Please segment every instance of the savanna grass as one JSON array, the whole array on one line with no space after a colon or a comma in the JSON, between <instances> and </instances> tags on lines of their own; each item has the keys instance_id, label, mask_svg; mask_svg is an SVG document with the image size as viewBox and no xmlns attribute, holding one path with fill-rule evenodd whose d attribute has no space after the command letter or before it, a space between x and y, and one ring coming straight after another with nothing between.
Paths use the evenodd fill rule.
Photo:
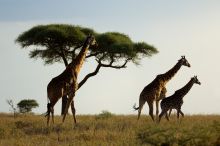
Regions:
<instances>
[{"instance_id":1,"label":"savanna grass","mask_svg":"<svg viewBox=\"0 0 220 146\"><path fill-rule=\"evenodd\" d=\"M142 145L169 145L173 146L182 145L196 145L200 146L205 145L209 146L212 145L220 145L220 116L216 115L204 115L186 116L178 121L173 115L170 122L168 122L163 118L160 124L155 123L147 116L142 116L138 122L137 119L137 115L115 115L108 112L103 112L98 115L77 115L78 124L74 126L72 116L68 116L64 124L61 124L61 116L55 116L55 124L48 127L46 125L46 118L39 115L20 115L14 119L13 115L5 114L0 114L0 146L56 146L60 145L67 146L74 146L87 145L91 146L96 145L107 146Z\"/></svg>"}]
</instances>

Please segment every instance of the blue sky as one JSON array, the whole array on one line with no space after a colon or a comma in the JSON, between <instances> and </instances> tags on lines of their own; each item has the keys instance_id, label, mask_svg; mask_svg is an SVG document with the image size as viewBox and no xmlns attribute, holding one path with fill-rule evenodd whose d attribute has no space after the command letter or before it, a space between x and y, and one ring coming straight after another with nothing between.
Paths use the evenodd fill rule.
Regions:
<instances>
[{"instance_id":1,"label":"blue sky","mask_svg":"<svg viewBox=\"0 0 220 146\"><path fill-rule=\"evenodd\" d=\"M19 1L13 0L0 0L0 64L1 68L0 85L1 90L0 95L0 112L9 112L9 107L6 102L6 99L13 99L15 103L19 102L21 99L28 98L36 99L41 106L34 111L38 113L42 113L46 111L46 87L51 79L61 73L64 69L64 64L56 64L48 66L44 66L41 60L28 59L28 49L23 49L17 44L14 41L18 35L34 26L41 24L61 23L78 25L90 27L99 32L116 31L127 34L135 41L144 41L157 47L160 53L150 58L142 58L141 65L137 66L130 63L126 69L117 70L113 69L102 69L98 75L90 79L77 93L75 99L77 114L96 114L104 110L119 114L137 114L132 110L133 103L138 103L139 95L143 88L154 79L157 74L164 73L176 64L181 55L185 55L192 66L191 68L182 67L175 77L167 85L169 95L186 84L192 76L197 75L202 84L201 86L195 85L184 99L183 112L187 114L219 114L220 110L219 105L220 101L219 82L220 69L218 63L220 60L220 1L214 0L211 1L205 0L166 1L161 0L155 1L141 0L137 1L131 0L98 0L88 1L82 0L78 1L40 0L36 1L32 0L23 0ZM79 77L79 81L88 73L94 70L95 62L86 62ZM60 112L60 103L57 103L55 110L56 114ZM142 113L148 115L148 107L146 104Z\"/></svg>"}]
</instances>

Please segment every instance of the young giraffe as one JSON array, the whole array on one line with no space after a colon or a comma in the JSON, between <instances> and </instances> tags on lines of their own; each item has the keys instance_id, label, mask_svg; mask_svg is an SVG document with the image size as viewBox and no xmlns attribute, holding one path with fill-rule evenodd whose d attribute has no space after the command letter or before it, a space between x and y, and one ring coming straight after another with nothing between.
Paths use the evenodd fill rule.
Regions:
<instances>
[{"instance_id":1,"label":"young giraffe","mask_svg":"<svg viewBox=\"0 0 220 146\"><path fill-rule=\"evenodd\" d=\"M154 122L153 108L153 104L155 100L156 102L156 115L158 118L159 111L158 107L159 101L165 97L166 91L166 87L167 82L171 80L181 67L181 66L185 66L190 67L190 65L186 59L185 56L182 56L180 60L176 63L176 65L167 72L163 74L157 75L157 77L149 84L143 89L140 95L139 100L139 107L135 107L135 104L133 108L136 110L138 110L138 120L140 117L141 111L146 101L147 101L149 108L149 114Z\"/></svg>"},{"instance_id":2,"label":"young giraffe","mask_svg":"<svg viewBox=\"0 0 220 146\"><path fill-rule=\"evenodd\" d=\"M161 119L164 114L167 114L165 115L167 120L169 121L169 118L167 112L168 110L175 109L177 110L177 117L179 120L179 115L180 113L183 117L184 115L182 111L181 112L181 107L183 103L183 98L189 91L192 87L194 83L197 84L201 85L201 84L197 78L197 76L193 76L195 77L192 77L190 81L183 87L180 89L176 91L175 92L174 94L168 97L163 99L161 102L161 108L162 110L159 116L159 123Z\"/></svg>"},{"instance_id":3,"label":"young giraffe","mask_svg":"<svg viewBox=\"0 0 220 146\"><path fill-rule=\"evenodd\" d=\"M62 121L65 122L64 121L70 105L71 103L72 114L73 112L74 123L76 123L75 112L75 110L73 98L78 87L77 80L78 75L82 66L84 62L84 60L90 46L94 45L96 46L97 44L94 37L95 36L89 35L86 39L83 45L81 50L77 56L66 68L61 74L51 80L48 85L47 88L48 100L49 98L50 103L48 103L47 108L47 125L49 125L50 115L51 112L52 116L52 121L54 124L54 110L53 108L59 99L65 95L68 95L68 100L66 105L65 110Z\"/></svg>"}]
</instances>

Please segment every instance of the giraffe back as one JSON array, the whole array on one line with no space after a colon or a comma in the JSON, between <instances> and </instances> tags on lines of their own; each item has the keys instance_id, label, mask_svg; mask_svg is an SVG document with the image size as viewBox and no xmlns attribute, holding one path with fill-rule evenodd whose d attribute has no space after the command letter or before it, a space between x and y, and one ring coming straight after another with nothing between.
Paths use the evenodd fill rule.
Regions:
<instances>
[{"instance_id":1,"label":"giraffe back","mask_svg":"<svg viewBox=\"0 0 220 146\"><path fill-rule=\"evenodd\" d=\"M166 82L165 83L162 79L161 81L158 75L151 83L146 86L145 87L142 91L140 95L141 99L140 97L140 100L157 100L158 96L159 97L162 90L165 86Z\"/></svg>"},{"instance_id":2,"label":"giraffe back","mask_svg":"<svg viewBox=\"0 0 220 146\"><path fill-rule=\"evenodd\" d=\"M181 108L181 107L183 103L183 98L182 98L176 94L173 94L173 95L163 99L161 102L161 109L177 109Z\"/></svg>"}]
</instances>

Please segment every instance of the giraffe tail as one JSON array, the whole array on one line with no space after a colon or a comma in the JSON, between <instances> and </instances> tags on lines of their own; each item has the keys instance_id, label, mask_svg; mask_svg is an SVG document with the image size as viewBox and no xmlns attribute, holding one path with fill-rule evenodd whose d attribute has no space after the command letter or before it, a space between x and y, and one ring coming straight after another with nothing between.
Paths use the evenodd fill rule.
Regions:
<instances>
[{"instance_id":1,"label":"giraffe tail","mask_svg":"<svg viewBox=\"0 0 220 146\"><path fill-rule=\"evenodd\" d=\"M45 115L45 117L49 115L50 113L50 111L51 103L48 103L47 106L47 111Z\"/></svg>"},{"instance_id":2,"label":"giraffe tail","mask_svg":"<svg viewBox=\"0 0 220 146\"><path fill-rule=\"evenodd\" d=\"M136 107L136 102L133 106L134 111L135 110L138 110L139 108L140 107Z\"/></svg>"}]
</instances>

